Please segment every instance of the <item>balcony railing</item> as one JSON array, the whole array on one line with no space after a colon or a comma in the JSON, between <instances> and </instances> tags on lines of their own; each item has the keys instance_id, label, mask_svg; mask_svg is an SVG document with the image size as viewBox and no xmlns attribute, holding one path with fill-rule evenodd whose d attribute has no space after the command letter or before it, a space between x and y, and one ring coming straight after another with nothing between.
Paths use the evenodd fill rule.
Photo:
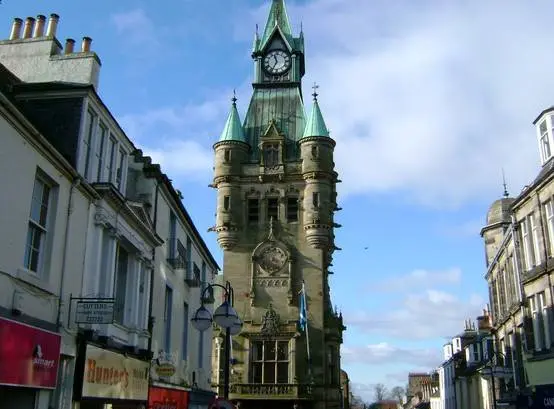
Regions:
<instances>
[{"instance_id":1,"label":"balcony railing","mask_svg":"<svg viewBox=\"0 0 554 409\"><path fill-rule=\"evenodd\" d=\"M242 398L261 398L270 397L278 399L289 399L293 398L306 399L311 398L313 390L313 386L308 384L230 384L230 394L239 396Z\"/></svg>"},{"instance_id":2,"label":"balcony railing","mask_svg":"<svg viewBox=\"0 0 554 409\"><path fill-rule=\"evenodd\" d=\"M192 273L192 275L188 270L186 275L185 276L185 283L190 287L200 287L201 282L200 271L196 265L195 263L194 265Z\"/></svg>"},{"instance_id":3,"label":"balcony railing","mask_svg":"<svg viewBox=\"0 0 554 409\"><path fill-rule=\"evenodd\" d=\"M167 243L168 249L168 254L167 261L170 266L174 269L186 269L187 267L186 253L185 248L179 239L175 238L170 238Z\"/></svg>"}]
</instances>

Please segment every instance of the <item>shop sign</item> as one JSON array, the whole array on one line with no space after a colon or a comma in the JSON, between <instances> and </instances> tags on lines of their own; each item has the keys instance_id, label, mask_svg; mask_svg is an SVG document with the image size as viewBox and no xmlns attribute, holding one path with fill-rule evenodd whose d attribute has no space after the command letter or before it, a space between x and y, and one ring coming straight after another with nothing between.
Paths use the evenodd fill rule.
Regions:
<instances>
[{"instance_id":1,"label":"shop sign","mask_svg":"<svg viewBox=\"0 0 554 409\"><path fill-rule=\"evenodd\" d=\"M56 387L57 375L60 357L60 350L61 338L59 334L47 331L11 320L0 318L0 384L39 388L52 389Z\"/></svg>"},{"instance_id":2,"label":"shop sign","mask_svg":"<svg viewBox=\"0 0 554 409\"><path fill-rule=\"evenodd\" d=\"M113 322L114 310L114 303L113 299L99 300L91 300L79 299L76 304L76 311L75 322L83 324L110 324Z\"/></svg>"},{"instance_id":3,"label":"shop sign","mask_svg":"<svg viewBox=\"0 0 554 409\"><path fill-rule=\"evenodd\" d=\"M86 348L85 365L83 380L82 397L89 398L100 398L134 400L141 400L146 401L148 397L149 373L149 363L137 359L125 357L124 355L96 347L88 344Z\"/></svg>"},{"instance_id":4,"label":"shop sign","mask_svg":"<svg viewBox=\"0 0 554 409\"><path fill-rule=\"evenodd\" d=\"M168 353L169 352L160 351L157 358L153 360L153 365L155 373L160 377L171 377L175 374L176 370L176 354Z\"/></svg>"},{"instance_id":5,"label":"shop sign","mask_svg":"<svg viewBox=\"0 0 554 409\"><path fill-rule=\"evenodd\" d=\"M188 409L189 396L187 391L157 387L151 387L149 392L149 409Z\"/></svg>"}]
</instances>

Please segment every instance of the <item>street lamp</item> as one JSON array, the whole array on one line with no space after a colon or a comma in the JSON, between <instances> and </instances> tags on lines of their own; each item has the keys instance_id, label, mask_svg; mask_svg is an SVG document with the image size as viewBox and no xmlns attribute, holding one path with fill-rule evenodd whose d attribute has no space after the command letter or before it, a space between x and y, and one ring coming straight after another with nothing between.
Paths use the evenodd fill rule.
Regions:
<instances>
[{"instance_id":1,"label":"street lamp","mask_svg":"<svg viewBox=\"0 0 554 409\"><path fill-rule=\"evenodd\" d=\"M512 372L508 370L504 367L505 359L505 355L498 351L497 352L493 346L485 366L486 367L490 368L490 372L492 393L492 401L493 409L497 409L496 389L495 384L495 374L500 378L504 378L513 376ZM502 358L502 365L500 368L498 365L498 357Z\"/></svg>"},{"instance_id":2,"label":"street lamp","mask_svg":"<svg viewBox=\"0 0 554 409\"><path fill-rule=\"evenodd\" d=\"M225 286L218 284L210 284L201 292L201 306L195 313L191 320L193 327L202 332L208 329L214 321L217 325L225 330L224 385L224 399L229 400L230 355L231 341L231 336L239 334L241 332L243 324L237 313L233 308L234 300L234 292L229 282L226 282ZM213 317L209 310L204 305L205 296L207 291L216 287L223 288L225 300L214 312Z\"/></svg>"}]
</instances>

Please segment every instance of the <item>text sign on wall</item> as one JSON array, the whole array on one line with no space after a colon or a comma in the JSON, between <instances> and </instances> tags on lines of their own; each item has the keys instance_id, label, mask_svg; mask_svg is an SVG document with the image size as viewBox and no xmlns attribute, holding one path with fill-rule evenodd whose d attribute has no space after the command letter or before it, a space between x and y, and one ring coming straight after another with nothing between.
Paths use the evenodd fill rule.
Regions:
<instances>
[{"instance_id":1,"label":"text sign on wall","mask_svg":"<svg viewBox=\"0 0 554 409\"><path fill-rule=\"evenodd\" d=\"M77 301L75 323L94 324L110 324L113 322L114 308L114 301Z\"/></svg>"},{"instance_id":2,"label":"text sign on wall","mask_svg":"<svg viewBox=\"0 0 554 409\"><path fill-rule=\"evenodd\" d=\"M127 357L123 355L96 347L91 345L87 345L85 360L85 366L83 380L82 397L139 400L145 401L148 399L149 379L149 362Z\"/></svg>"}]
</instances>

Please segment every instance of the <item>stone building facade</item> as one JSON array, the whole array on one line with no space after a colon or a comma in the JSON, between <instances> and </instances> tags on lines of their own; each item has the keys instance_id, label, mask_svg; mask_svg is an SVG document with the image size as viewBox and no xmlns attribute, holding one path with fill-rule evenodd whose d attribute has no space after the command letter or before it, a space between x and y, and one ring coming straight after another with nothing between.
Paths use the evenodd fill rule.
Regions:
<instances>
[{"instance_id":1,"label":"stone building facade","mask_svg":"<svg viewBox=\"0 0 554 409\"><path fill-rule=\"evenodd\" d=\"M486 278L488 283L498 359L498 365L511 369L513 376L501 382L496 391L497 401L517 407L527 407L530 399L538 403L554 396L554 378L552 353L554 349L553 285L554 229L554 162L552 158L554 108L549 108L541 113L534 122L539 150L541 168L535 179L516 197L511 199L506 191L504 197L494 202L487 215L487 223L480 233L484 239L487 267Z\"/></svg>"},{"instance_id":2,"label":"stone building facade","mask_svg":"<svg viewBox=\"0 0 554 409\"><path fill-rule=\"evenodd\" d=\"M335 142L329 135L319 107L315 91L310 115L305 116L301 82L305 69L303 33L293 36L283 0L273 0L265 30L261 36L256 34L252 54L254 65L253 93L244 123L240 121L235 100L220 139L215 145L215 172L213 186L217 191L217 212L214 230L223 251L223 276L232 285L237 301L235 308L244 322L243 332L233 339L233 362L230 397L244 408L265 407L341 408L340 361L340 347L344 328L341 316L333 310L330 297L329 278L333 252L337 249L334 242L334 214L338 209L336 199L337 174L334 168L333 153ZM299 293L305 287L308 331L299 331ZM221 376L217 384L222 387Z\"/></svg>"}]
</instances>

